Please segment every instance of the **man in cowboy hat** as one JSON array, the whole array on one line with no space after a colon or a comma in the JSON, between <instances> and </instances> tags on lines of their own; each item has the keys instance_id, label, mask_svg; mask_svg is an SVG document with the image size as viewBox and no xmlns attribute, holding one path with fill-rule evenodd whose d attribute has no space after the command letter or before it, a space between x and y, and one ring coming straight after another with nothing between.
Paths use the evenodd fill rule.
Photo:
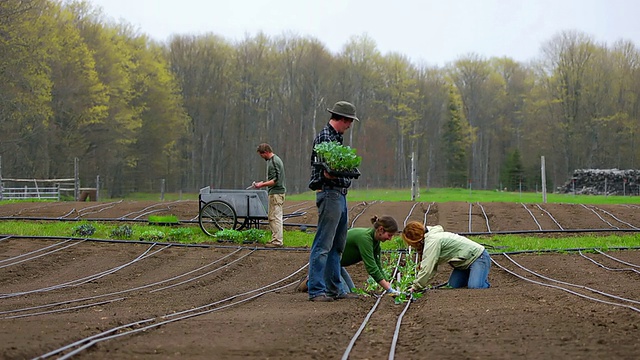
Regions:
<instances>
[{"instance_id":1,"label":"man in cowboy hat","mask_svg":"<svg viewBox=\"0 0 640 360\"><path fill-rule=\"evenodd\" d=\"M312 166L311 176L309 187L316 192L316 203L318 207L318 225L310 253L308 291L310 301L318 301L327 302L342 299L357 298L356 294L342 292L340 276L340 262L342 253L345 247L348 224L348 218L346 197L347 191L351 184L351 179L332 176L321 167L313 165L317 162L317 153L312 150L311 162ZM313 147L319 143L333 141L342 144L344 132L350 128L354 120L359 121L356 115L356 109L354 105L345 101L337 101L332 109L326 108L331 115L327 124L314 139Z\"/></svg>"}]
</instances>

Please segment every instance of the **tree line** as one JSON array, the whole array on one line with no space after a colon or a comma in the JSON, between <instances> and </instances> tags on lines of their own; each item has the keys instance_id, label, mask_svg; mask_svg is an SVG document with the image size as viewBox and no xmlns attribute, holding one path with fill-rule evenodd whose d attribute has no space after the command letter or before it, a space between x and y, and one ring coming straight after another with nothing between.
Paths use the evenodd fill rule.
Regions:
<instances>
[{"instance_id":1,"label":"tree line","mask_svg":"<svg viewBox=\"0 0 640 360\"><path fill-rule=\"evenodd\" d=\"M82 186L92 186L98 174L109 196L122 196L131 191L158 191L163 180L167 191L195 191L204 186L238 189L264 178L265 166L255 149L261 142L269 142L286 165L288 193L306 192L310 169L309 161L313 137L328 121L327 109L340 99L355 103L359 119L345 136L345 144L355 148L363 159L356 188L410 187L412 156L421 187L471 187L481 189L537 189L540 185L540 157L545 155L548 185L562 185L576 168L636 168L639 160L638 135L640 128L640 54L635 43L622 39L612 44L597 43L590 35L574 30L561 31L543 44L538 57L524 64L505 57L487 59L471 52L441 67L412 63L403 53L381 53L368 35L353 36L338 53L332 53L316 38L291 34L270 37L260 33L233 42L215 34L191 35L177 34L160 43L126 23L113 21L86 1L0 0L0 152L3 176L15 178L55 178L72 176L75 157L80 160Z\"/></svg>"}]
</instances>

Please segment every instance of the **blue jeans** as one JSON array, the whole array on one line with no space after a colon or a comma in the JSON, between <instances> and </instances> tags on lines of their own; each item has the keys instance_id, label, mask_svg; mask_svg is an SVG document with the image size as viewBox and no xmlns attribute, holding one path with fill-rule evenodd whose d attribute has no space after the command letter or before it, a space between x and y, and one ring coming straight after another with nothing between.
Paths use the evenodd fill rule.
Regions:
<instances>
[{"instance_id":1,"label":"blue jeans","mask_svg":"<svg viewBox=\"0 0 640 360\"><path fill-rule=\"evenodd\" d=\"M488 276L491 265L491 259L489 253L485 250L478 259L473 262L468 269L460 270L462 269L454 269L450 276L448 283L451 287L456 288L467 287L470 289L482 289L489 288L490 284L488 280Z\"/></svg>"},{"instance_id":2,"label":"blue jeans","mask_svg":"<svg viewBox=\"0 0 640 360\"><path fill-rule=\"evenodd\" d=\"M337 190L324 190L316 194L316 204L318 208L318 225L311 249L309 263L309 272L308 293L310 298L321 295L336 296L342 293L340 275L340 261L346 242L346 237L348 226L348 218L346 197Z\"/></svg>"},{"instance_id":3,"label":"blue jeans","mask_svg":"<svg viewBox=\"0 0 640 360\"><path fill-rule=\"evenodd\" d=\"M342 288L341 292L344 293L350 293L355 287L355 285L348 272L345 267L341 267L341 288Z\"/></svg>"}]
</instances>

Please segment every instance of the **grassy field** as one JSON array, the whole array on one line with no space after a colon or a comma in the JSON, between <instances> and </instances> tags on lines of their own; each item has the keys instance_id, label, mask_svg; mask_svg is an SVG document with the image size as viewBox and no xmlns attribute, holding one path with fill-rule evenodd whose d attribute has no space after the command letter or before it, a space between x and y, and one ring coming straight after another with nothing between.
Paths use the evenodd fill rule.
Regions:
<instances>
[{"instance_id":1,"label":"grassy field","mask_svg":"<svg viewBox=\"0 0 640 360\"><path fill-rule=\"evenodd\" d=\"M423 189L419 192L419 196L415 201L428 202L498 202L521 203L543 203L543 194L532 192L509 192L482 190L476 190L445 188L432 188L427 190ZM594 204L640 204L640 196L611 196L589 195L557 194L547 194L547 203L571 203ZM411 201L411 193L409 189L372 189L368 190L350 190L348 196L349 201L369 201L380 200L389 201ZM315 192L310 191L301 194L287 195L287 199L295 201L302 200L315 200Z\"/></svg>"},{"instance_id":2,"label":"grassy field","mask_svg":"<svg viewBox=\"0 0 640 360\"><path fill-rule=\"evenodd\" d=\"M597 248L606 249L620 247L640 247L640 234L620 236L574 236L566 238L550 238L516 235L483 236L472 239L485 245L492 251L506 252L515 251L555 250L585 248ZM428 202L498 202L543 203L542 193L522 193L459 189L430 189L421 191L417 201ZM180 225L181 230L165 226L157 226L149 224L131 225L130 235L125 239L136 240L152 240L193 244L206 243L213 244L218 243L215 239L204 234L197 225ZM88 223L82 222L32 222L0 221L0 234L39 236L75 236L79 227ZM617 204L640 204L640 196L603 196L560 194L547 194L547 203ZM409 189L372 189L349 191L349 201L411 201ZM292 247L310 247L315 234L299 231L285 231L284 237L285 245ZM93 222L89 224L96 231L87 237L102 239L112 238L118 224ZM197 199L197 194L165 194L165 201ZM286 196L290 201L315 200L315 193L311 191L300 194ZM400 238L396 238L383 244L383 249L388 250L401 249L405 247ZM159 194L136 194L124 200L159 200ZM0 200L0 205L9 202Z\"/></svg>"},{"instance_id":3,"label":"grassy field","mask_svg":"<svg viewBox=\"0 0 640 360\"><path fill-rule=\"evenodd\" d=\"M474 190L455 188L431 188L429 189L420 189L417 201L426 202L503 202L526 203L543 203L543 194L539 192L512 192L488 190ZM547 203L614 204L640 204L640 196L617 196L561 194L547 193ZM349 201L372 201L376 200L391 201L411 201L411 189L351 189L348 196ZM157 193L132 193L123 198L113 199L102 199L102 201L127 200L161 201L161 196ZM190 200L198 200L198 193L165 193L163 201ZM287 199L292 201L315 200L315 192L310 191L298 194L287 194ZM1 205L10 201L0 201ZM27 201L38 201L31 199Z\"/></svg>"}]
</instances>

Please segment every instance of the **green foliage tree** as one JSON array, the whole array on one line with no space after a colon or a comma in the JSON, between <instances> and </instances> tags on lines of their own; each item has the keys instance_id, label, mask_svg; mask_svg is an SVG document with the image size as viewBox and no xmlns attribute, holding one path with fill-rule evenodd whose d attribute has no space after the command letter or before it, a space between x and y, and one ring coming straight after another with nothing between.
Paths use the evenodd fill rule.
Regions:
<instances>
[{"instance_id":1,"label":"green foliage tree","mask_svg":"<svg viewBox=\"0 0 640 360\"><path fill-rule=\"evenodd\" d=\"M470 143L470 129L460 108L461 104L460 97L452 86L449 91L449 103L448 107L449 113L447 120L443 123L442 140L442 159L445 169L444 185L450 187L465 187L468 179L467 158L466 154Z\"/></svg>"},{"instance_id":2,"label":"green foliage tree","mask_svg":"<svg viewBox=\"0 0 640 360\"><path fill-rule=\"evenodd\" d=\"M105 87L100 80L96 69L93 55L80 33L75 21L73 13L68 9L52 5L54 15L56 19L56 25L51 30L58 41L50 43L48 51L51 55L48 61L53 86L51 90L52 98L51 106L53 113L46 130L49 160L46 165L49 169L47 176L58 177L67 177L73 173L74 166L73 159L82 156L90 149L91 143L90 138L96 127L102 126L107 115L108 103L108 95Z\"/></svg>"},{"instance_id":3,"label":"green foliage tree","mask_svg":"<svg viewBox=\"0 0 640 360\"><path fill-rule=\"evenodd\" d=\"M51 102L51 90L53 85L46 62L49 56L47 44L56 41L49 29L54 23L54 19L48 15L47 8L48 2L44 0L21 1L17 0L0 1L0 153L4 170L9 168L9 173L15 177L45 175L46 169L38 165L38 159L48 154L41 142L46 141L45 127L52 115Z\"/></svg>"},{"instance_id":4,"label":"green foliage tree","mask_svg":"<svg viewBox=\"0 0 640 360\"><path fill-rule=\"evenodd\" d=\"M329 118L325 110L338 100L349 100L357 106L360 119L345 136L345 144L359 150L362 175L352 186L401 187L407 184L413 152L422 186L444 186L471 178L475 188L499 187L511 149L518 149L524 169L536 169L541 155L546 155L549 182L561 183L578 167L636 168L640 158L638 142L640 110L640 53L635 43L622 40L611 46L594 42L588 35L573 31L560 33L543 46L540 59L526 64L507 58L486 59L471 53L441 68L414 64L398 52L382 55L368 35L352 37L339 53L333 54L317 39L288 34L272 38L261 33L233 43L213 34L173 36L167 43L156 43L127 23L113 23L87 1L3 0L0 5L0 152L4 177L69 177L76 157L81 159L80 178L84 186L99 175L110 196L122 196L131 191L158 191L161 179L166 179L166 191L193 191L209 184L219 188L243 188L263 172L264 164L255 154L255 145L268 141L285 162L289 192L307 191L311 141ZM457 100L452 98L449 84L455 85Z\"/></svg>"},{"instance_id":5,"label":"green foliage tree","mask_svg":"<svg viewBox=\"0 0 640 360\"><path fill-rule=\"evenodd\" d=\"M520 153L517 148L509 153L501 169L500 184L510 191L522 190L524 191L527 189L521 187L526 187L526 180L524 177L524 169Z\"/></svg>"}]
</instances>

